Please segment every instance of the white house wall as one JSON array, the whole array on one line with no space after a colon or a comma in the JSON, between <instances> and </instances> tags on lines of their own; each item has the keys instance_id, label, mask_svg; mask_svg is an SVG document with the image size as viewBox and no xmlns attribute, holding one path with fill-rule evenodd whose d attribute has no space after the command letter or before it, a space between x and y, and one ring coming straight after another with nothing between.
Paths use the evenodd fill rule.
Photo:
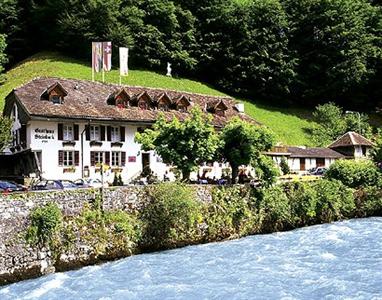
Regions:
<instances>
[{"instance_id":1,"label":"white house wall","mask_svg":"<svg viewBox=\"0 0 382 300\"><path fill-rule=\"evenodd\" d=\"M90 166L90 151L121 151L126 152L126 165L122 169L121 175L124 182L128 182L140 174L142 170L142 155L141 146L134 142L134 137L137 130L138 126L128 125L125 126L125 140L122 147L112 147L110 141L102 141L102 146L90 146L90 141L86 141L85 134L83 132L83 166L81 166L81 134L88 123L75 123L79 125L79 140L75 142L75 146L63 146L63 141L58 140L58 126L56 122L46 121L31 121L27 128L27 143L32 151L41 152L41 168L42 170L41 177L48 179L65 179L74 180L82 177L82 168L88 165L90 178L101 178L100 172L96 172L96 167ZM75 172L70 172L64 173L64 167L58 165L58 150L68 150L79 151L80 155L80 165L75 168ZM159 178L163 178L164 173L168 168L153 151L150 152L150 166L152 170ZM114 173L109 170L104 173L106 181L112 182L114 178ZM136 157L135 162L129 162L129 157ZM97 125L95 122L91 125Z\"/></svg>"}]
</instances>

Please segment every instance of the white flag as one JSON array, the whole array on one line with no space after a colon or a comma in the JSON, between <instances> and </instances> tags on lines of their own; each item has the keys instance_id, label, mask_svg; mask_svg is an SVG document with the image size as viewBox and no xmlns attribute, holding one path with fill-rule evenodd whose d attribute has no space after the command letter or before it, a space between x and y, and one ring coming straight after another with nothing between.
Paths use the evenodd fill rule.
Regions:
<instances>
[{"instance_id":1,"label":"white flag","mask_svg":"<svg viewBox=\"0 0 382 300\"><path fill-rule=\"evenodd\" d=\"M92 42L92 67L95 72L100 72L102 68L102 43L100 42Z\"/></svg>"},{"instance_id":2,"label":"white flag","mask_svg":"<svg viewBox=\"0 0 382 300\"><path fill-rule=\"evenodd\" d=\"M112 62L111 63L112 49L112 43L110 42L102 42L103 50L103 67L104 71L109 71L111 70L111 66Z\"/></svg>"},{"instance_id":3,"label":"white flag","mask_svg":"<svg viewBox=\"0 0 382 300\"><path fill-rule=\"evenodd\" d=\"M120 76L127 76L128 74L128 48L122 47L119 48L120 67Z\"/></svg>"}]
</instances>

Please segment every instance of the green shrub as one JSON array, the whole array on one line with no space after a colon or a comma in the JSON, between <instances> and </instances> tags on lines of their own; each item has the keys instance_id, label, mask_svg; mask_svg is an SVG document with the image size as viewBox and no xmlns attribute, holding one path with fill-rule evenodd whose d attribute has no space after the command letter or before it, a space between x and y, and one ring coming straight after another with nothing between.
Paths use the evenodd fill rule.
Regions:
<instances>
[{"instance_id":1,"label":"green shrub","mask_svg":"<svg viewBox=\"0 0 382 300\"><path fill-rule=\"evenodd\" d=\"M173 247L179 245L192 243L199 238L200 234L198 224L202 223L202 203L197 201L194 189L186 185L179 183L162 183L148 188L148 192L152 201L145 207L141 213L141 218L145 226L143 239L144 247L155 248Z\"/></svg>"},{"instance_id":2,"label":"green shrub","mask_svg":"<svg viewBox=\"0 0 382 300\"><path fill-rule=\"evenodd\" d=\"M51 242L53 237L59 230L62 225L62 214L59 208L56 203L51 202L42 207L38 207L33 210L30 215L31 223L27 230L26 237L27 242L33 245L38 245L36 244L44 245Z\"/></svg>"},{"instance_id":3,"label":"green shrub","mask_svg":"<svg viewBox=\"0 0 382 300\"><path fill-rule=\"evenodd\" d=\"M284 157L282 157L280 163L280 168L283 175L291 174L290 173L290 168L288 164L287 159Z\"/></svg>"},{"instance_id":4,"label":"green shrub","mask_svg":"<svg viewBox=\"0 0 382 300\"><path fill-rule=\"evenodd\" d=\"M315 223L316 215L317 202L318 198L317 191L311 183L307 182L297 182L293 183L290 183L283 185L290 203L293 223L295 227L309 225Z\"/></svg>"},{"instance_id":5,"label":"green shrub","mask_svg":"<svg viewBox=\"0 0 382 300\"><path fill-rule=\"evenodd\" d=\"M329 168L325 175L326 178L340 180L344 184L349 187L353 188L357 188L363 186L371 186L378 185L381 179L381 174L378 169L373 163L372 161L366 160L361 160L357 161L353 160L339 160L332 164Z\"/></svg>"},{"instance_id":6,"label":"green shrub","mask_svg":"<svg viewBox=\"0 0 382 300\"><path fill-rule=\"evenodd\" d=\"M268 232L279 231L287 229L291 227L293 223L292 219L291 210L290 204L286 194L280 185L262 190L260 196L260 201L258 202L258 206L262 219L262 228L264 232Z\"/></svg>"},{"instance_id":7,"label":"green shrub","mask_svg":"<svg viewBox=\"0 0 382 300\"><path fill-rule=\"evenodd\" d=\"M355 209L355 205L353 193L354 191L350 188L347 187L339 181L333 180L320 180L312 184L312 186L315 190L317 194L316 211L316 223L330 222L353 216Z\"/></svg>"},{"instance_id":8,"label":"green shrub","mask_svg":"<svg viewBox=\"0 0 382 300\"><path fill-rule=\"evenodd\" d=\"M358 217L377 216L382 216L382 190L378 187L366 187L366 188L358 190L356 193L357 215Z\"/></svg>"},{"instance_id":9,"label":"green shrub","mask_svg":"<svg viewBox=\"0 0 382 300\"><path fill-rule=\"evenodd\" d=\"M207 205L206 222L208 226L208 240L219 240L236 235L241 236L254 233L258 230L259 216L254 206L253 199L251 196L250 189L243 187L233 186L235 187L223 188L225 187L215 188L212 192L212 202Z\"/></svg>"}]
</instances>

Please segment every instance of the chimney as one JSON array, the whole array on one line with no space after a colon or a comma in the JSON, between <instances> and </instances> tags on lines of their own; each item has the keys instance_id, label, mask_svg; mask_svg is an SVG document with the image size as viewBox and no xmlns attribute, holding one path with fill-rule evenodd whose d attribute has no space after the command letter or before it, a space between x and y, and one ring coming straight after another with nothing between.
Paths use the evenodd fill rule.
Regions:
<instances>
[{"instance_id":1,"label":"chimney","mask_svg":"<svg viewBox=\"0 0 382 300\"><path fill-rule=\"evenodd\" d=\"M235 103L235 108L237 109L239 113L244 113L244 104L242 103L237 103L236 105Z\"/></svg>"}]
</instances>

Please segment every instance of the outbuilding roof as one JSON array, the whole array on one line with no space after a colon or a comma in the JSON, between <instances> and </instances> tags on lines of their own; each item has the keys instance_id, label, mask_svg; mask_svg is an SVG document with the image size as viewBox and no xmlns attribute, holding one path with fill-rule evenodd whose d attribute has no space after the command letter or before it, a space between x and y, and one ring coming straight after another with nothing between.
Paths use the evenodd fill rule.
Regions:
<instances>
[{"instance_id":1,"label":"outbuilding roof","mask_svg":"<svg viewBox=\"0 0 382 300\"><path fill-rule=\"evenodd\" d=\"M211 96L199 94L154 88L150 88L135 86L125 86L95 82L84 80L68 79L49 77L45 78L37 78L15 89L7 96L4 114L10 113L12 99L19 101L26 113L31 118L36 117L105 120L135 122L147 122L151 123L155 121L160 113L164 113L167 119L177 118L183 121L190 113L176 110L162 111L155 109L141 109L137 107L119 107L115 105L110 105L109 98L123 88L131 99L137 98L140 95L147 94L150 99L156 99L164 93L173 100L179 99L185 96L192 105L197 105L204 109L208 106L208 103L215 103L219 101L223 102L227 107L224 115L211 114L213 118L213 124L217 127L223 127L230 118L237 116L244 120L254 123L259 123L243 113L239 113L235 107L236 101L232 98L225 96ZM41 101L41 96L48 88L57 84L64 89L67 94L62 104L55 104L49 101Z\"/></svg>"},{"instance_id":2,"label":"outbuilding roof","mask_svg":"<svg viewBox=\"0 0 382 300\"><path fill-rule=\"evenodd\" d=\"M361 135L355 132L347 132L334 142L330 145L327 147L331 148L346 147L358 145L363 146L368 146L373 147L374 145L373 143Z\"/></svg>"},{"instance_id":3,"label":"outbuilding roof","mask_svg":"<svg viewBox=\"0 0 382 300\"><path fill-rule=\"evenodd\" d=\"M309 147L305 148L299 147L287 147L289 154L290 152L290 157L295 158L334 158L338 159L340 158L344 158L345 156L340 153L328 148L316 147Z\"/></svg>"}]
</instances>

